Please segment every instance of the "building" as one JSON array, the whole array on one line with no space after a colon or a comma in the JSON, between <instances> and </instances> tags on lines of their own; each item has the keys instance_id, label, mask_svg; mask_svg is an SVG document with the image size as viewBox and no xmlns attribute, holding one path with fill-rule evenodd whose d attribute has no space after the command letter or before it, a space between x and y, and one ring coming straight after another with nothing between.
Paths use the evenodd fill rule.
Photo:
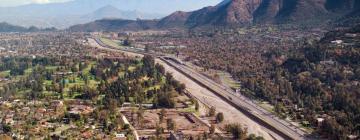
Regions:
<instances>
[{"instance_id":1,"label":"building","mask_svg":"<svg viewBox=\"0 0 360 140\"><path fill-rule=\"evenodd\" d=\"M120 133L116 133L115 135L115 139L118 140L126 140L127 139L125 135L126 134Z\"/></svg>"},{"instance_id":2,"label":"building","mask_svg":"<svg viewBox=\"0 0 360 140\"><path fill-rule=\"evenodd\" d=\"M320 127L321 127L325 119L323 118L318 118L316 119L317 121L317 126Z\"/></svg>"},{"instance_id":3,"label":"building","mask_svg":"<svg viewBox=\"0 0 360 140\"><path fill-rule=\"evenodd\" d=\"M339 44L338 45L343 43L343 40L333 40L335 41L331 41L331 43L335 44Z\"/></svg>"},{"instance_id":4,"label":"building","mask_svg":"<svg viewBox=\"0 0 360 140\"><path fill-rule=\"evenodd\" d=\"M93 112L94 108L90 107L91 106L81 105L73 105L69 107L71 108L69 112L71 114L77 115L81 114L85 115L89 114Z\"/></svg>"}]
</instances>

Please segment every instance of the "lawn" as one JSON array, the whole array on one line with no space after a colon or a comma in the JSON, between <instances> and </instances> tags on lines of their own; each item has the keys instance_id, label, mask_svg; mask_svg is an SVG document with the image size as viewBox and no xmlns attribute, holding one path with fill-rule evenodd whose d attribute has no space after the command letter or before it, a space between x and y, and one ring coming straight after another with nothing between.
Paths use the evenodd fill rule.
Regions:
<instances>
[{"instance_id":1,"label":"lawn","mask_svg":"<svg viewBox=\"0 0 360 140\"><path fill-rule=\"evenodd\" d=\"M234 80L230 75L230 74L222 72L218 72L217 74L218 74L222 82L230 87L235 89L239 89L241 87L239 83Z\"/></svg>"},{"instance_id":2,"label":"lawn","mask_svg":"<svg viewBox=\"0 0 360 140\"><path fill-rule=\"evenodd\" d=\"M128 70L131 72L132 72L137 68L134 66L129 66Z\"/></svg>"},{"instance_id":3,"label":"lawn","mask_svg":"<svg viewBox=\"0 0 360 140\"><path fill-rule=\"evenodd\" d=\"M83 71L82 71L84 75L89 75L91 68L92 67L97 63L94 61L93 61L91 62L90 63L87 67L88 68L83 69Z\"/></svg>"},{"instance_id":4,"label":"lawn","mask_svg":"<svg viewBox=\"0 0 360 140\"><path fill-rule=\"evenodd\" d=\"M157 85L150 87L146 89L145 88L145 92L149 91L150 90L155 90L155 89L159 90L161 87L161 85Z\"/></svg>"},{"instance_id":5,"label":"lawn","mask_svg":"<svg viewBox=\"0 0 360 140\"><path fill-rule=\"evenodd\" d=\"M45 69L48 70L55 70L59 67L57 66L46 66Z\"/></svg>"},{"instance_id":6,"label":"lawn","mask_svg":"<svg viewBox=\"0 0 360 140\"><path fill-rule=\"evenodd\" d=\"M0 77L5 78L3 77L8 77L10 74L10 70L6 71L4 71L0 72Z\"/></svg>"},{"instance_id":7,"label":"lawn","mask_svg":"<svg viewBox=\"0 0 360 140\"><path fill-rule=\"evenodd\" d=\"M25 70L25 76L27 76L31 74L33 70L32 68L29 68Z\"/></svg>"},{"instance_id":8,"label":"lawn","mask_svg":"<svg viewBox=\"0 0 360 140\"><path fill-rule=\"evenodd\" d=\"M111 40L106 38L101 38L100 40L105 44L110 45L108 46L119 48L123 47L124 46L120 45L120 42L115 40Z\"/></svg>"}]
</instances>

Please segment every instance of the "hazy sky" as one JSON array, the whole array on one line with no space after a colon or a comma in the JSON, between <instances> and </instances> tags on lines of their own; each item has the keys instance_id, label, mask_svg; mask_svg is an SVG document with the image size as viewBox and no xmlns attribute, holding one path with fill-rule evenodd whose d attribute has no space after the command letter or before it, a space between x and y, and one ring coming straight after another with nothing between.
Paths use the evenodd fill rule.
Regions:
<instances>
[{"instance_id":1,"label":"hazy sky","mask_svg":"<svg viewBox=\"0 0 360 140\"><path fill-rule=\"evenodd\" d=\"M12 6L16 6L25 4L34 3L46 3L55 2L59 2L70 1L68 0L0 0L0 6L3 7Z\"/></svg>"},{"instance_id":2,"label":"hazy sky","mask_svg":"<svg viewBox=\"0 0 360 140\"><path fill-rule=\"evenodd\" d=\"M44 3L59 2L72 1L70 0L0 0L0 7L16 6L21 5L32 3ZM210 5L214 5L213 4L218 2L222 0L201 0L199 1L203 1L204 6ZM100 1L102 0L98 0ZM183 0L185 1L187 0Z\"/></svg>"}]
</instances>

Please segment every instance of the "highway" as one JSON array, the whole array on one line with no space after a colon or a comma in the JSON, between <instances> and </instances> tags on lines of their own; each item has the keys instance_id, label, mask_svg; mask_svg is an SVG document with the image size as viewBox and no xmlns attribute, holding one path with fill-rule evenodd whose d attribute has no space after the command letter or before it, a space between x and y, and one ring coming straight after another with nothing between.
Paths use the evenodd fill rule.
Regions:
<instances>
[{"instance_id":1,"label":"highway","mask_svg":"<svg viewBox=\"0 0 360 140\"><path fill-rule=\"evenodd\" d=\"M121 51L125 51L133 53L143 54L147 54L152 55L158 58L178 71L197 83L215 94L223 100L227 102L242 112L251 119L255 121L259 124L267 128L280 136L284 139L290 139L299 140L310 139L306 137L307 133L295 126L288 122L277 117L271 113L259 106L250 99L240 94L236 94L233 90L229 88L219 84L197 72L186 65L179 60L171 56L167 56L156 54L151 54L143 52L138 50L130 49L120 49ZM108 48L115 49L103 43L98 39L95 39L98 44L104 47Z\"/></svg>"},{"instance_id":2,"label":"highway","mask_svg":"<svg viewBox=\"0 0 360 140\"><path fill-rule=\"evenodd\" d=\"M298 140L307 139L306 137L307 133L292 124L277 117L256 104L250 99L240 94L236 94L233 90L221 85L206 77L192 69L182 63L177 62L172 59L161 58L162 60L167 62L170 65L174 67L185 75L189 77L216 94L234 106L235 106L250 117L250 118L255 120L266 127L282 136L286 139L293 139Z\"/></svg>"}]
</instances>

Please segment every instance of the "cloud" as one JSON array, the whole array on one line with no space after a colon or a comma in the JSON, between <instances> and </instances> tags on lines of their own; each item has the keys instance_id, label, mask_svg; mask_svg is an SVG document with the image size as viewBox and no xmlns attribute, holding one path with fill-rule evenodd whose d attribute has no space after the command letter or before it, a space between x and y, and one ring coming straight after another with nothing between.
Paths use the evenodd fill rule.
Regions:
<instances>
[{"instance_id":1,"label":"cloud","mask_svg":"<svg viewBox=\"0 0 360 140\"><path fill-rule=\"evenodd\" d=\"M32 3L43 4L51 2L48 0L32 0Z\"/></svg>"}]
</instances>

